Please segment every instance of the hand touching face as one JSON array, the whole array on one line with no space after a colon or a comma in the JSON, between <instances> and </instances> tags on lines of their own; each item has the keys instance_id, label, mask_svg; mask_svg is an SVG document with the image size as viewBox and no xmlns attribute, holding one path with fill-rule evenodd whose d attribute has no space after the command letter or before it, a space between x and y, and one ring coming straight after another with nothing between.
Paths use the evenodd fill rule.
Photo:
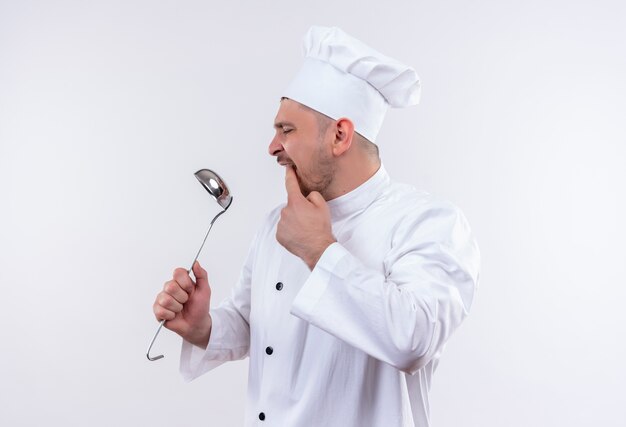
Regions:
<instances>
[{"instance_id":1,"label":"hand touching face","mask_svg":"<svg viewBox=\"0 0 626 427\"><path fill-rule=\"evenodd\" d=\"M337 240L332 234L330 210L326 202L320 193L316 191L310 192L306 197L302 194L295 171L292 166L286 166L285 184L288 198L287 204L281 212L281 216L277 226L277 231L276 235L277 241L289 251L300 258L312 269L328 246Z\"/></svg>"}]
</instances>

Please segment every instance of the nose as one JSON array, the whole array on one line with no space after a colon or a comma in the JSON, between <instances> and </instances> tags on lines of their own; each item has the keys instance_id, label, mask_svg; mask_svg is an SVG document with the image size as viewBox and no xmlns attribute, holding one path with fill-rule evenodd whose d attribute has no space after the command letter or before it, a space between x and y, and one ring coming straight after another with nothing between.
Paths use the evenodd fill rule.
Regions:
<instances>
[{"instance_id":1,"label":"nose","mask_svg":"<svg viewBox=\"0 0 626 427\"><path fill-rule=\"evenodd\" d=\"M278 156L278 154L282 152L284 149L282 145L279 141L278 135L276 135L272 140L269 145L268 149L268 153L273 156Z\"/></svg>"}]
</instances>

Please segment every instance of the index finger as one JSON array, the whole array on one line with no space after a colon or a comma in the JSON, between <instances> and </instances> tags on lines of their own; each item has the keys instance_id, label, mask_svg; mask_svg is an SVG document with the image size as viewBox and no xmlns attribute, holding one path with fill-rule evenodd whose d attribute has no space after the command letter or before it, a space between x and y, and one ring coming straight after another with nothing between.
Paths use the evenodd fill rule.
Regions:
<instances>
[{"instance_id":1,"label":"index finger","mask_svg":"<svg viewBox=\"0 0 626 427\"><path fill-rule=\"evenodd\" d=\"M173 274L173 278L180 286L183 289L188 293L192 292L194 288L193 282L189 275L188 271L182 268L175 269Z\"/></svg>"},{"instance_id":2,"label":"index finger","mask_svg":"<svg viewBox=\"0 0 626 427\"><path fill-rule=\"evenodd\" d=\"M286 169L285 181L285 185L287 192L288 202L298 199L304 198L299 185L298 181L297 176L292 166L287 166Z\"/></svg>"}]
</instances>

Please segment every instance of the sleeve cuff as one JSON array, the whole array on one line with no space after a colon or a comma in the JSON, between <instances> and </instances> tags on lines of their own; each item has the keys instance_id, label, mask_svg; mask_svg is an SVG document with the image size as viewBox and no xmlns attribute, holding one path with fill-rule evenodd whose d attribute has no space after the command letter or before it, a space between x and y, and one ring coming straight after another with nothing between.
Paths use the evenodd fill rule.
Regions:
<instances>
[{"instance_id":1,"label":"sleeve cuff","mask_svg":"<svg viewBox=\"0 0 626 427\"><path fill-rule=\"evenodd\" d=\"M320 258L306 281L292 303L291 314L306 320L311 316L318 302L326 291L332 277L337 275L342 277L341 270L337 268L343 258L350 254L340 243L336 242L327 247Z\"/></svg>"},{"instance_id":2,"label":"sleeve cuff","mask_svg":"<svg viewBox=\"0 0 626 427\"><path fill-rule=\"evenodd\" d=\"M221 324L221 320L220 316L212 316L212 326L210 339L206 349L197 346L183 339L182 344L180 360L180 373L185 381L190 381L210 370L215 368L225 362L222 356L223 350L224 329Z\"/></svg>"}]
</instances>

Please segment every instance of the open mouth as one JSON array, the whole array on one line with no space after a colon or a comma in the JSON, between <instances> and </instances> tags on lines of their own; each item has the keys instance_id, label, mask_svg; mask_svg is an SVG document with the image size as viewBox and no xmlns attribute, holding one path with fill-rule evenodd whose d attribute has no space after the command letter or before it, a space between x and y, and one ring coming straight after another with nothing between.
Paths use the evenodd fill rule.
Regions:
<instances>
[{"instance_id":1,"label":"open mouth","mask_svg":"<svg viewBox=\"0 0 626 427\"><path fill-rule=\"evenodd\" d=\"M290 161L285 160L281 159L277 159L277 162L282 166L288 167L289 166L293 167L295 171L297 169L296 165Z\"/></svg>"}]
</instances>

